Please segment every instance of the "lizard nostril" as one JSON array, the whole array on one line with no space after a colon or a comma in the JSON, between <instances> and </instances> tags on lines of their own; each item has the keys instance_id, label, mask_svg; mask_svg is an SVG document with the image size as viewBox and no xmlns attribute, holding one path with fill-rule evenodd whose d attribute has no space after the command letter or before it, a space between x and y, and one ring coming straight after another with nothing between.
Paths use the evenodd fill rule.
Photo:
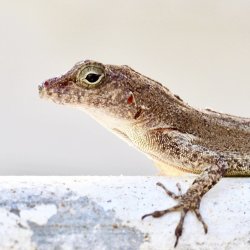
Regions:
<instances>
[{"instance_id":1,"label":"lizard nostril","mask_svg":"<svg viewBox=\"0 0 250 250\"><path fill-rule=\"evenodd\" d=\"M49 82L47 81L45 81L43 85L45 86L43 87L48 87L49 86Z\"/></svg>"}]
</instances>

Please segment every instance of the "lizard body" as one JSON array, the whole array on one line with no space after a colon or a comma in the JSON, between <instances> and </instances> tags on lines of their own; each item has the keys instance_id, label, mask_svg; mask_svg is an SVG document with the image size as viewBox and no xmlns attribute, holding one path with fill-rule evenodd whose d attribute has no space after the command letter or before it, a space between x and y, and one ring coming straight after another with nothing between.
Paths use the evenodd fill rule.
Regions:
<instances>
[{"instance_id":1,"label":"lizard body","mask_svg":"<svg viewBox=\"0 0 250 250\"><path fill-rule=\"evenodd\" d=\"M209 110L200 110L192 108L179 97L173 94L161 84L139 73L127 66L106 65L93 61L88 60L77 64L68 72L60 77L49 79L39 86L40 96L61 104L70 105L82 109L108 129L144 153L158 164L162 172L167 173L169 169L175 168L180 171L192 173L199 175L185 194L176 195L162 185L158 183L171 197L179 201L178 205L172 208L147 214L143 218L148 216L159 217L167 213L177 210L181 211L181 218L175 232L176 236L175 247L181 234L185 216L188 211L193 211L202 223L207 233L207 227L200 214L199 207L202 196L208 191L224 176L250 176L250 119L224 114Z\"/></svg>"}]
</instances>

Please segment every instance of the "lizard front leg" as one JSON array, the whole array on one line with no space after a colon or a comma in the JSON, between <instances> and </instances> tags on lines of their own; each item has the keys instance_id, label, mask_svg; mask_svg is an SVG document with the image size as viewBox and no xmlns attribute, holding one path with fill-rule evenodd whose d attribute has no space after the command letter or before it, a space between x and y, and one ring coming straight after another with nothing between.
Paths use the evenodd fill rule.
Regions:
<instances>
[{"instance_id":1,"label":"lizard front leg","mask_svg":"<svg viewBox=\"0 0 250 250\"><path fill-rule=\"evenodd\" d=\"M198 220L202 223L205 233L209 230L206 224L203 219L199 210L201 200L204 194L208 192L223 176L225 173L227 168L227 164L223 160L219 159L216 164L208 166L204 170L194 181L190 187L185 194L181 194L179 186L179 194L177 195L170 191L161 183L157 183L157 185L163 188L167 195L176 200L178 200L178 204L174 207L159 211L155 211L149 214L145 214L142 218L143 219L149 216L156 218L160 217L168 213L176 211L180 211L181 215L180 220L175 230L176 239L174 247L176 247L178 243L179 238L182 234L184 220L186 215L189 211L194 212Z\"/></svg>"}]
</instances>

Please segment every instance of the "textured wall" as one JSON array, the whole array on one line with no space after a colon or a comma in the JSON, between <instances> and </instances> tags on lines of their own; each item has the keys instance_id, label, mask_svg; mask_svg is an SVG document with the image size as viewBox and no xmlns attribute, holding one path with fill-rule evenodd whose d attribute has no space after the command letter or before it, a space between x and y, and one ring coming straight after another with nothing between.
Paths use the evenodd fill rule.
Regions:
<instances>
[{"instance_id":1,"label":"textured wall","mask_svg":"<svg viewBox=\"0 0 250 250\"><path fill-rule=\"evenodd\" d=\"M193 177L181 178L143 177L0 177L0 184L1 199L0 204L0 249L31 250L29 249L44 250L57 249L64 250L83 249L104 250L108 249L121 250L164 250L173 249L175 239L174 231L180 216L178 213L169 214L159 219L147 218L143 221L140 220L141 216L146 213L167 208L175 204L155 183L161 180L170 190L177 191L175 183L180 181L183 191L193 182ZM249 210L250 204L250 178L228 178L223 180L206 195L201 203L201 213L208 226L208 234L205 235L202 226L193 214L188 214L185 220L183 234L179 241L178 249L201 250L217 250L221 249L234 250L244 250L250 248L250 214Z\"/></svg>"}]
</instances>

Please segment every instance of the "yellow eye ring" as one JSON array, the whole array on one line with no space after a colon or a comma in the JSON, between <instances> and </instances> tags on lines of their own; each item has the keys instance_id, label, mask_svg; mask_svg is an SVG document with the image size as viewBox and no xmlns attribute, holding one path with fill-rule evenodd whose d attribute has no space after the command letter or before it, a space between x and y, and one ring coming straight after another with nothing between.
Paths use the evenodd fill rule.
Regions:
<instances>
[{"instance_id":1,"label":"yellow eye ring","mask_svg":"<svg viewBox=\"0 0 250 250\"><path fill-rule=\"evenodd\" d=\"M104 67L103 67L100 65L86 65L86 66L79 70L79 71L77 74L77 83L78 83L85 86L89 88L92 88L98 86L102 81L105 75L104 71Z\"/></svg>"}]
</instances>

